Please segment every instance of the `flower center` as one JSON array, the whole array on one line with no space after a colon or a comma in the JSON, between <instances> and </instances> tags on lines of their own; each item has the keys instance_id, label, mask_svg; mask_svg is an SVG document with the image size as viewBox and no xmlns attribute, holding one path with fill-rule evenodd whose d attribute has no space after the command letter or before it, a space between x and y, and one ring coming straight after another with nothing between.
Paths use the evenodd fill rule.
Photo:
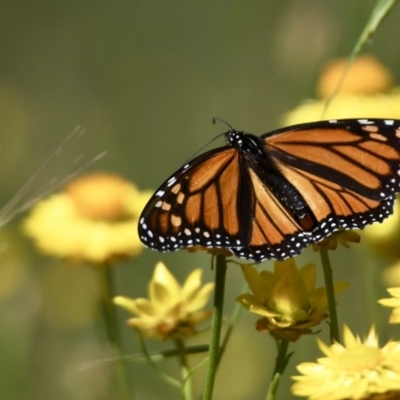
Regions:
<instances>
[{"instance_id":1,"label":"flower center","mask_svg":"<svg viewBox=\"0 0 400 400\"><path fill-rule=\"evenodd\" d=\"M341 367L340 368L349 372L361 372L367 370L373 370L381 364L382 359L381 350L378 348L369 347L362 344L358 344L348 349L344 352L335 356L337 365Z\"/></svg>"},{"instance_id":2,"label":"flower center","mask_svg":"<svg viewBox=\"0 0 400 400\"><path fill-rule=\"evenodd\" d=\"M99 173L88 175L73 181L67 186L66 191L72 199L79 213L84 217L101 220L121 220L125 218L127 211L124 202L127 194L128 186L126 181L118 176L109 174Z\"/></svg>"}]
</instances>

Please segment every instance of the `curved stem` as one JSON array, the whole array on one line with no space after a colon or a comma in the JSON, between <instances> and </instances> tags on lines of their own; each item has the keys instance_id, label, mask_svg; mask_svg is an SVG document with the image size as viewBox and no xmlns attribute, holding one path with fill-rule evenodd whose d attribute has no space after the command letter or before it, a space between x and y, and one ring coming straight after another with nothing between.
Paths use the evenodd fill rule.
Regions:
<instances>
[{"instance_id":1,"label":"curved stem","mask_svg":"<svg viewBox=\"0 0 400 400\"><path fill-rule=\"evenodd\" d=\"M158 367L148 351L145 341L142 334L140 330L136 328L136 332L138 336L139 344L145 359L158 375L160 378L173 387L175 387L179 389L181 385L180 381L177 380L166 373ZM176 355L176 351L174 351L174 355Z\"/></svg>"},{"instance_id":2,"label":"curved stem","mask_svg":"<svg viewBox=\"0 0 400 400\"><path fill-rule=\"evenodd\" d=\"M325 283L328 303L328 307L330 319L331 341L333 344L333 341L340 343L340 337L338 320L337 313L336 303L334 291L333 280L333 275L329 257L328 250L324 248L320 249L320 253L324 274Z\"/></svg>"},{"instance_id":3,"label":"curved stem","mask_svg":"<svg viewBox=\"0 0 400 400\"><path fill-rule=\"evenodd\" d=\"M119 395L119 399L124 400L133 399L131 384L129 378L126 361L123 356L122 344L118 324L116 309L112 303L112 299L115 295L113 285L112 273L109 265L106 263L100 266L103 291L102 305L104 320L107 332L108 339L115 349L117 354L118 360L116 363L116 375L118 383Z\"/></svg>"},{"instance_id":4,"label":"curved stem","mask_svg":"<svg viewBox=\"0 0 400 400\"><path fill-rule=\"evenodd\" d=\"M211 400L213 391L216 371L219 359L219 347L223 313L223 308L226 272L226 257L222 255L216 256L215 287L213 312L211 332L211 338L208 365L204 390L202 400Z\"/></svg>"},{"instance_id":5,"label":"curved stem","mask_svg":"<svg viewBox=\"0 0 400 400\"><path fill-rule=\"evenodd\" d=\"M225 336L224 337L221 344L220 349L217 367L218 367L220 361L225 350L234 328L236 327L238 321L243 310L243 306L241 304L237 303L236 304L232 313L229 320L228 325ZM240 293L244 293L247 292L248 288L248 284L246 283Z\"/></svg>"},{"instance_id":6,"label":"curved stem","mask_svg":"<svg viewBox=\"0 0 400 400\"><path fill-rule=\"evenodd\" d=\"M182 380L182 384L181 388L184 400L193 400L193 396L192 381L190 373L190 368L188 363L186 350L183 339L174 339L175 342L180 363Z\"/></svg>"}]
</instances>

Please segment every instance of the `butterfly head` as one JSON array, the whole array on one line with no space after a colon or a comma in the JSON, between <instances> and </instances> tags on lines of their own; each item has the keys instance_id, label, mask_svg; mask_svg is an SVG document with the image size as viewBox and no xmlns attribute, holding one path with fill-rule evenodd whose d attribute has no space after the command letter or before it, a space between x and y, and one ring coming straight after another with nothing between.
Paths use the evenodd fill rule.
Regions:
<instances>
[{"instance_id":1,"label":"butterfly head","mask_svg":"<svg viewBox=\"0 0 400 400\"><path fill-rule=\"evenodd\" d=\"M225 135L226 141L228 145L236 148L240 148L243 146L245 139L246 133L241 131L231 130L225 133Z\"/></svg>"},{"instance_id":2,"label":"butterfly head","mask_svg":"<svg viewBox=\"0 0 400 400\"><path fill-rule=\"evenodd\" d=\"M251 156L255 157L263 154L263 147L262 143L258 137L248 133L241 131L231 130L225 133L226 141L228 145L240 151L251 154Z\"/></svg>"}]
</instances>

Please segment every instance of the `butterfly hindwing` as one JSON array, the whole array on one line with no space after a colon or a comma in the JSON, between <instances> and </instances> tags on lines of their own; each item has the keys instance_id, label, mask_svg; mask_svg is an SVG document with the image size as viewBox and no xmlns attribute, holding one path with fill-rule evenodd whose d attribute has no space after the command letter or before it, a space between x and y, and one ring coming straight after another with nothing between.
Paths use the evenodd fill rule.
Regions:
<instances>
[{"instance_id":1,"label":"butterfly hindwing","mask_svg":"<svg viewBox=\"0 0 400 400\"><path fill-rule=\"evenodd\" d=\"M260 178L257 172L250 169L250 176L255 198L255 205L253 215L252 237L248 247L237 249L231 249L238 257L261 261L266 258L270 258L281 259L298 254L310 242L309 235L305 234L291 212L284 206L278 198L265 184Z\"/></svg>"},{"instance_id":2,"label":"butterfly hindwing","mask_svg":"<svg viewBox=\"0 0 400 400\"><path fill-rule=\"evenodd\" d=\"M375 221L380 222L391 214L396 193L400 187L399 170L400 172L399 135L400 131L393 127L394 121L382 120L373 121L345 120L341 121L307 124L305 129L288 130L284 133L265 138L266 148L273 147L271 153L283 174L296 188L302 195L320 224L314 228L313 241L318 241L329 233L330 226L333 230L339 226L346 229L355 228L362 228Z\"/></svg>"}]
</instances>

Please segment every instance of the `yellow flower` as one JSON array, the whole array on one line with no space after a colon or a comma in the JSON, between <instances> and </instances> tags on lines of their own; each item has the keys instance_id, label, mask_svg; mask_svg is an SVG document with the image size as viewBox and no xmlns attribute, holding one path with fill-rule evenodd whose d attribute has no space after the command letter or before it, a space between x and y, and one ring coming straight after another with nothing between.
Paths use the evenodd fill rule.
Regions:
<instances>
[{"instance_id":1,"label":"yellow flower","mask_svg":"<svg viewBox=\"0 0 400 400\"><path fill-rule=\"evenodd\" d=\"M342 81L339 89L339 93L364 94L383 93L389 90L392 85L393 79L391 72L377 60L374 56L366 54L357 57L351 64L347 72ZM338 83L342 78L343 72L347 65L348 59L336 59L331 61L326 65L322 74L318 81L316 90L319 98L328 98L333 94L337 87Z\"/></svg>"},{"instance_id":2,"label":"yellow flower","mask_svg":"<svg viewBox=\"0 0 400 400\"><path fill-rule=\"evenodd\" d=\"M400 342L390 341L380 349L374 327L372 327L366 339L362 341L358 336L354 336L347 326L344 326L344 345L337 343L329 346L317 338L318 346L326 356L318 359L316 363L310 362L302 363L296 367L302 375L292 377L296 381L291 388L295 395L307 397L311 400L369 399L378 398L387 399L398 398L392 396L398 396L396 392L400 389ZM376 394L386 394L382 396L377 397Z\"/></svg>"},{"instance_id":3,"label":"yellow flower","mask_svg":"<svg viewBox=\"0 0 400 400\"><path fill-rule=\"evenodd\" d=\"M118 296L113 299L114 304L122 307L138 317L131 318L127 321L128 325L140 330L147 336L162 339L166 339L170 337L177 338L195 333L195 325L209 317L212 311L202 310L208 300L210 295L214 288L214 283L209 283L201 286L202 269L195 269L187 278L182 287L161 261L156 265L152 280L149 285L149 299L142 298L132 299L126 297Z\"/></svg>"},{"instance_id":4,"label":"yellow flower","mask_svg":"<svg viewBox=\"0 0 400 400\"><path fill-rule=\"evenodd\" d=\"M319 251L321 248L325 248L329 250L335 250L339 244L349 249L349 243L360 243L360 235L353 231L346 231L340 228L340 230L332 234L320 242L312 244L313 251Z\"/></svg>"},{"instance_id":5,"label":"yellow flower","mask_svg":"<svg viewBox=\"0 0 400 400\"><path fill-rule=\"evenodd\" d=\"M373 118L395 118L400 119L400 88L391 88L392 79L391 73L372 56L360 56L354 60L347 72L339 91L332 99L326 111L326 99L333 94L341 77L348 59L340 59L332 61L323 72L317 86L317 91L320 99L314 100L307 100L298 107L287 114L284 118L283 125L291 125L299 123L315 121L323 119L358 118L364 117Z\"/></svg>"},{"instance_id":6,"label":"yellow flower","mask_svg":"<svg viewBox=\"0 0 400 400\"><path fill-rule=\"evenodd\" d=\"M400 248L399 244L400 238L400 203L398 199L394 205L393 215L380 224L374 224L366 228L363 233L363 237L366 238L371 246L379 255L392 260L400 258Z\"/></svg>"},{"instance_id":7,"label":"yellow flower","mask_svg":"<svg viewBox=\"0 0 400 400\"><path fill-rule=\"evenodd\" d=\"M394 288L388 288L387 290L391 296L394 296L391 298L387 298L378 300L378 302L384 306L388 307L392 307L394 308L389 318L389 323L396 324L396 323L400 323L400 290L399 286Z\"/></svg>"},{"instance_id":8,"label":"yellow flower","mask_svg":"<svg viewBox=\"0 0 400 400\"><path fill-rule=\"evenodd\" d=\"M253 294L242 294L236 299L251 312L263 317L257 321L256 330L269 332L278 339L286 339L295 342L302 334L311 333L311 328L317 325L328 316L327 312L328 306L325 288L315 288L316 278L316 269L314 264L307 264L298 271L292 258L281 262L275 262L273 273L266 271L259 272L250 265L242 265L243 272ZM335 282L335 294L344 290L348 286L343 282Z\"/></svg>"},{"instance_id":9,"label":"yellow flower","mask_svg":"<svg viewBox=\"0 0 400 400\"><path fill-rule=\"evenodd\" d=\"M63 192L51 196L35 205L24 223L24 232L33 239L40 250L47 254L72 260L80 260L96 263L110 262L117 258L131 257L139 254L142 248L137 232L138 219L141 211L151 194L150 192L140 192L135 186L119 176L106 173L95 173L78 178L70 182Z\"/></svg>"},{"instance_id":10,"label":"yellow flower","mask_svg":"<svg viewBox=\"0 0 400 400\"><path fill-rule=\"evenodd\" d=\"M385 267L382 271L382 280L386 287L395 287L400 286L400 259L399 257L394 263L389 266Z\"/></svg>"}]
</instances>

